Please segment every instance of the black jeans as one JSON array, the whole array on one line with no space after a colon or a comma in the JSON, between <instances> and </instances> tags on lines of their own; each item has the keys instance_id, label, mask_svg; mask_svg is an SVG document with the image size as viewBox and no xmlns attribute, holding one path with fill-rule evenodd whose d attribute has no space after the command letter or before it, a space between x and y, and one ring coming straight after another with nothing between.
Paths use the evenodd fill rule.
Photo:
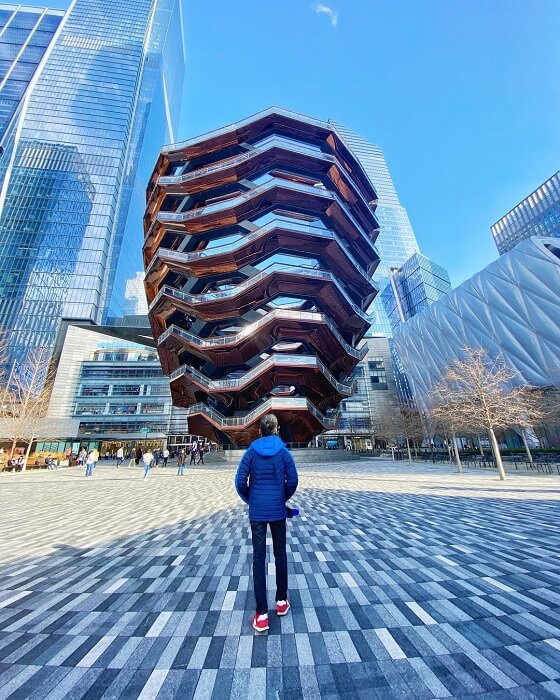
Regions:
<instances>
[{"instance_id":1,"label":"black jeans","mask_svg":"<svg viewBox=\"0 0 560 700\"><path fill-rule=\"evenodd\" d=\"M253 580L257 614L265 614L268 610L266 584L266 542L267 524L271 530L276 573L276 601L287 599L288 576L286 546L286 519L270 522L257 522L251 521L253 552Z\"/></svg>"}]
</instances>

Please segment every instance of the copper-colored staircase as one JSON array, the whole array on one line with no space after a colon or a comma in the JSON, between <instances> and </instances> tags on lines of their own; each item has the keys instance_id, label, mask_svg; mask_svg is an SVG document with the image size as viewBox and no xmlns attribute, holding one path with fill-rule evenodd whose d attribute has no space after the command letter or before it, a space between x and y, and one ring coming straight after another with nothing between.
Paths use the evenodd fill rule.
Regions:
<instances>
[{"instance_id":1,"label":"copper-colored staircase","mask_svg":"<svg viewBox=\"0 0 560 700\"><path fill-rule=\"evenodd\" d=\"M284 440L306 444L316 433L336 426L338 404L354 388L348 377L364 353L356 348L370 325L365 310L377 292L371 278L379 260L374 244L379 228L375 217L376 193L353 153L328 123L273 108L228 127L163 149L147 189L144 250L149 316L164 370L170 375L173 403L187 409L190 431L230 445L245 445L257 436L260 417L271 410L278 415Z\"/></svg>"}]
</instances>

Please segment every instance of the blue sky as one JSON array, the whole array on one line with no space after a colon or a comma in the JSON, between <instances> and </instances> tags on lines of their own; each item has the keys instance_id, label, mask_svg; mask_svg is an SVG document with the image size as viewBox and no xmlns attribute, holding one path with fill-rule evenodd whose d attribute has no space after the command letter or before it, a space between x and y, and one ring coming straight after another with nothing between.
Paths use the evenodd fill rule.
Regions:
<instances>
[{"instance_id":1,"label":"blue sky","mask_svg":"<svg viewBox=\"0 0 560 700\"><path fill-rule=\"evenodd\" d=\"M560 53L557 48L560 5L557 0L425 0L326 0L320 4L305 0L184 0L187 24L188 60L181 137L191 136L228 123L275 104L314 116L339 120L383 147L402 203L407 209L423 252L448 268L454 284L460 283L497 256L489 226L560 167Z\"/></svg>"}]
</instances>

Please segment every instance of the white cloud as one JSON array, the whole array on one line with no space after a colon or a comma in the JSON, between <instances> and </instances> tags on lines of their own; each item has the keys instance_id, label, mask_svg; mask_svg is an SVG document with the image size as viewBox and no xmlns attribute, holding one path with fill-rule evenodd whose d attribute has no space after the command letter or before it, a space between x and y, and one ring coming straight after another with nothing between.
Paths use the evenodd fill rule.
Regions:
<instances>
[{"instance_id":1,"label":"white cloud","mask_svg":"<svg viewBox=\"0 0 560 700\"><path fill-rule=\"evenodd\" d=\"M318 14L325 14L329 17L331 25L336 28L338 21L338 12L332 8L320 2L315 2L312 6L314 11Z\"/></svg>"}]
</instances>

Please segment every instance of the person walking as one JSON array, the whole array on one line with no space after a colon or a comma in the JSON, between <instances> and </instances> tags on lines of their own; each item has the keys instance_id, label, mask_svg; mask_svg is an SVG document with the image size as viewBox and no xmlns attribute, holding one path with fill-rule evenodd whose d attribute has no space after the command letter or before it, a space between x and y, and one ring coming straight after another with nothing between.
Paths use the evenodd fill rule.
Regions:
<instances>
[{"instance_id":1,"label":"person walking","mask_svg":"<svg viewBox=\"0 0 560 700\"><path fill-rule=\"evenodd\" d=\"M86 470L85 477L92 477L96 464L99 459L99 455L98 450L94 448L87 454L86 461Z\"/></svg>"},{"instance_id":2,"label":"person walking","mask_svg":"<svg viewBox=\"0 0 560 700\"><path fill-rule=\"evenodd\" d=\"M149 450L143 454L142 458L144 465L144 480L147 480L154 457L153 453Z\"/></svg>"},{"instance_id":3,"label":"person walking","mask_svg":"<svg viewBox=\"0 0 560 700\"><path fill-rule=\"evenodd\" d=\"M261 419L260 426L261 437L253 442L246 451L242 458L235 476L235 487L241 499L248 504L253 548L253 580L256 609L251 621L252 627L260 633L269 629L266 583L266 544L267 526L271 529L276 575L276 612L280 617L288 613L290 606L288 595L288 575L286 545L286 524L287 510L286 503L296 491L298 484L298 473L292 456L278 435L278 420L274 414L267 414Z\"/></svg>"},{"instance_id":4,"label":"person walking","mask_svg":"<svg viewBox=\"0 0 560 700\"><path fill-rule=\"evenodd\" d=\"M185 449L181 448L178 453L177 464L178 462L178 468L177 475L181 476L184 475L184 472L186 460L186 454Z\"/></svg>"},{"instance_id":5,"label":"person walking","mask_svg":"<svg viewBox=\"0 0 560 700\"><path fill-rule=\"evenodd\" d=\"M189 466L192 465L196 465L196 458L198 451L198 446L197 442L193 442L191 445L190 450L190 459Z\"/></svg>"},{"instance_id":6,"label":"person walking","mask_svg":"<svg viewBox=\"0 0 560 700\"><path fill-rule=\"evenodd\" d=\"M80 466L85 466L87 457L87 451L84 446L80 451L78 457L78 462Z\"/></svg>"},{"instance_id":7,"label":"person walking","mask_svg":"<svg viewBox=\"0 0 560 700\"><path fill-rule=\"evenodd\" d=\"M142 449L138 446L135 451L135 464L137 467L142 459Z\"/></svg>"},{"instance_id":8,"label":"person walking","mask_svg":"<svg viewBox=\"0 0 560 700\"><path fill-rule=\"evenodd\" d=\"M201 444L199 448L199 459L197 463L198 464L204 464L204 452L205 454L204 444Z\"/></svg>"},{"instance_id":9,"label":"person walking","mask_svg":"<svg viewBox=\"0 0 560 700\"><path fill-rule=\"evenodd\" d=\"M164 468L168 466L167 465L170 454L170 453L166 446L162 453L163 463L162 465Z\"/></svg>"},{"instance_id":10,"label":"person walking","mask_svg":"<svg viewBox=\"0 0 560 700\"><path fill-rule=\"evenodd\" d=\"M117 469L119 469L124 459L124 451L123 446L119 447L116 454L116 458L117 462L116 465Z\"/></svg>"}]
</instances>

